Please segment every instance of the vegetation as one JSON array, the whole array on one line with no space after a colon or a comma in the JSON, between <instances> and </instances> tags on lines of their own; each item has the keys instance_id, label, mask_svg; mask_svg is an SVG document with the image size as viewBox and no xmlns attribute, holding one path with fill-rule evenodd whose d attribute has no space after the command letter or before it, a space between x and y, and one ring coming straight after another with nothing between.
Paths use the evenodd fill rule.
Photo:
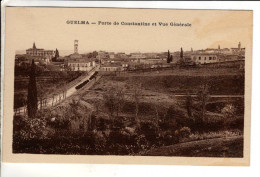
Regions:
<instances>
[{"instance_id":1,"label":"vegetation","mask_svg":"<svg viewBox=\"0 0 260 177\"><path fill-rule=\"evenodd\" d=\"M52 95L54 95L58 93L60 93L65 89L73 85L74 81L78 78L83 75L83 72L75 71L64 71L60 72L54 71L43 71L39 69L37 65L36 64L35 75L36 77L37 75L37 88L38 98L41 99L48 97L52 97ZM15 109L26 105L27 103L27 91L28 89L29 79L26 74L26 76L20 76L16 76L16 77L14 85L14 107ZM30 68L26 66L26 68L22 68L30 71ZM29 72L28 75L29 77Z\"/></svg>"},{"instance_id":2,"label":"vegetation","mask_svg":"<svg viewBox=\"0 0 260 177\"><path fill-rule=\"evenodd\" d=\"M174 56L170 55L170 51L168 50L167 63L171 63L173 59L173 57Z\"/></svg>"},{"instance_id":3,"label":"vegetation","mask_svg":"<svg viewBox=\"0 0 260 177\"><path fill-rule=\"evenodd\" d=\"M176 75L156 76L144 76L140 74L131 76L104 76L96 82L90 90L83 87L74 95L55 107L39 110L34 119L28 119L28 116L14 116L13 153L74 154L103 155L171 155L220 157L243 157L244 98L211 98L211 94L230 94L239 94L244 92L241 86L243 76L232 75L222 76L211 75L203 76L180 76ZM187 95L178 98L174 95L181 92Z\"/></svg>"},{"instance_id":4,"label":"vegetation","mask_svg":"<svg viewBox=\"0 0 260 177\"><path fill-rule=\"evenodd\" d=\"M28 117L32 118L33 117L36 115L37 110L38 106L37 95L36 78L35 73L35 67L34 60L32 60L30 76L29 80L28 89L27 107L28 111Z\"/></svg>"}]
</instances>

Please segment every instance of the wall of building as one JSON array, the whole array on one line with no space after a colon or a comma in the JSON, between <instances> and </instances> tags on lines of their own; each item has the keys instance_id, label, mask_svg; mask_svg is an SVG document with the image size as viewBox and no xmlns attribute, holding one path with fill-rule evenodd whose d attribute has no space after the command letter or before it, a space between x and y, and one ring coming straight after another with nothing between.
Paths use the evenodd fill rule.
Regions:
<instances>
[{"instance_id":1,"label":"wall of building","mask_svg":"<svg viewBox=\"0 0 260 177\"><path fill-rule=\"evenodd\" d=\"M123 70L122 67L118 66L119 67L113 66L102 66L100 69L100 71L110 71L108 72L113 71L122 71Z\"/></svg>"},{"instance_id":2,"label":"wall of building","mask_svg":"<svg viewBox=\"0 0 260 177\"><path fill-rule=\"evenodd\" d=\"M193 61L200 64L213 63L219 62L218 61L218 56L216 55L206 55L200 54L202 55L192 55L191 57L192 61Z\"/></svg>"},{"instance_id":3,"label":"wall of building","mask_svg":"<svg viewBox=\"0 0 260 177\"><path fill-rule=\"evenodd\" d=\"M68 62L68 65L72 71L89 71L94 67L96 66L95 61L90 61L92 62L81 63L83 62L76 63L78 62L71 62L73 63Z\"/></svg>"}]
</instances>

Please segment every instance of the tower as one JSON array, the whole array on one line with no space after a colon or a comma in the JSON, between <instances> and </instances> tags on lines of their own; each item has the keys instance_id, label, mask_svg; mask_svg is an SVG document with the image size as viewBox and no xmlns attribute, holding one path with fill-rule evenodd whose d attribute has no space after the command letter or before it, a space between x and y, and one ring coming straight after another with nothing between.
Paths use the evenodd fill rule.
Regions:
<instances>
[{"instance_id":1,"label":"tower","mask_svg":"<svg viewBox=\"0 0 260 177\"><path fill-rule=\"evenodd\" d=\"M74 53L78 53L78 40L74 40Z\"/></svg>"},{"instance_id":2,"label":"tower","mask_svg":"<svg viewBox=\"0 0 260 177\"><path fill-rule=\"evenodd\" d=\"M218 45L218 50L220 50L220 45Z\"/></svg>"},{"instance_id":3,"label":"tower","mask_svg":"<svg viewBox=\"0 0 260 177\"><path fill-rule=\"evenodd\" d=\"M239 51L241 48L241 43L239 42L238 47Z\"/></svg>"},{"instance_id":4,"label":"tower","mask_svg":"<svg viewBox=\"0 0 260 177\"><path fill-rule=\"evenodd\" d=\"M36 46L34 41L33 45L33 49L36 49Z\"/></svg>"}]
</instances>

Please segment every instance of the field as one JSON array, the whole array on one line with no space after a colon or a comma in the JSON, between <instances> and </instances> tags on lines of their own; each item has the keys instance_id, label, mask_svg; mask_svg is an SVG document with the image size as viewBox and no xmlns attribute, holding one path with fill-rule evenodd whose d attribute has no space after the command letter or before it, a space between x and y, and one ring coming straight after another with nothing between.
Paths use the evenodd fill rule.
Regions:
<instances>
[{"instance_id":1,"label":"field","mask_svg":"<svg viewBox=\"0 0 260 177\"><path fill-rule=\"evenodd\" d=\"M69 154L112 155L137 155L180 156L229 157L243 157L244 98L244 71L236 68L202 68L184 69L176 68L176 69L140 72L99 73L96 79L88 86L81 87L78 92L54 107L39 111L37 117L31 120L23 116L14 116L14 134L13 153Z\"/></svg>"}]
</instances>

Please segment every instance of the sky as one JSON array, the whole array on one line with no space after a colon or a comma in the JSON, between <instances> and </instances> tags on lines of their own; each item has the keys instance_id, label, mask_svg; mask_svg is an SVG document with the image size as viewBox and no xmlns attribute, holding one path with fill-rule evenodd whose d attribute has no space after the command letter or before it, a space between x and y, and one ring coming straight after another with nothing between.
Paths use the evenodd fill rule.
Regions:
<instances>
[{"instance_id":1,"label":"sky","mask_svg":"<svg viewBox=\"0 0 260 177\"><path fill-rule=\"evenodd\" d=\"M37 48L41 48L53 50L57 49L61 51L73 51L74 39L79 40L79 53L103 50L111 52L165 52L169 50L172 52L179 51L181 47L186 51L191 49L195 50L209 48L217 48L219 44L223 48L237 47L239 41L244 48L252 43L252 11L203 10L166 10L144 9L124 9L70 8L16 7L7 7L6 12L6 40L10 40L15 41L15 50L25 50L32 47L34 41ZM156 23L158 26L136 26L114 25L97 25L67 24L67 20L75 20L93 22L99 23L97 21L108 22L137 22ZM192 27L178 27L170 26L171 22L180 23L190 23ZM168 26L159 26L159 22L168 23Z\"/></svg>"}]
</instances>

